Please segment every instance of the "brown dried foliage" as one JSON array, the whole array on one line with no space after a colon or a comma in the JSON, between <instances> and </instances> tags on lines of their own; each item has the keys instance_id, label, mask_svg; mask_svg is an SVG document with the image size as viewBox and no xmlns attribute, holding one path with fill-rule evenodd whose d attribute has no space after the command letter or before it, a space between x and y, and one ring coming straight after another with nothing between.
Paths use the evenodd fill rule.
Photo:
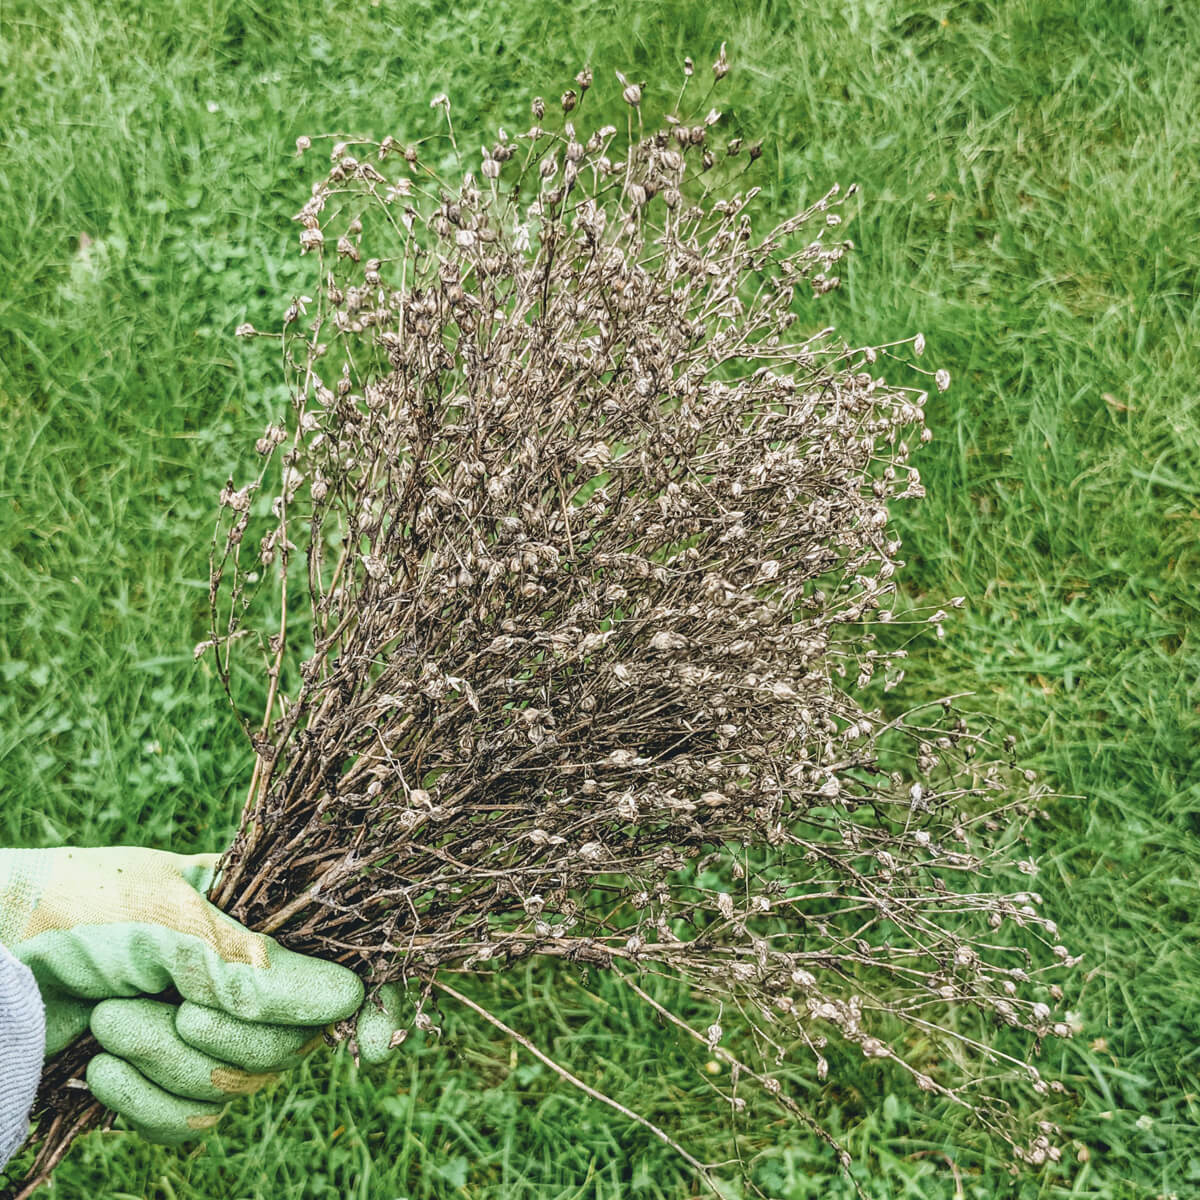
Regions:
<instances>
[{"instance_id":1,"label":"brown dried foliage","mask_svg":"<svg viewBox=\"0 0 1200 1200\"><path fill-rule=\"evenodd\" d=\"M629 128L577 132L579 93L567 92L554 129L535 100L533 128L483 146L479 167L443 179L446 140L458 158L448 99L438 97L448 134L419 143L341 141L299 215L301 249L319 263L319 288L290 304L281 341L295 400L290 420L264 432L258 478L226 489L212 564L210 656L235 701L237 656L258 644L270 684L266 717L250 725L258 760L245 815L214 902L294 949L346 962L373 983L409 983L417 1026L440 972L495 970L536 955L603 968L815 1130L773 1073L807 1054L822 1079L831 1034L908 1071L920 1086L969 1107L1028 1163L1058 1157L1051 1130L999 1095L997 1071L1045 1093L1037 1068L1000 1048L997 1028L1067 1036L1053 973L1074 964L1032 893L1003 890L1014 834L1040 792L1030 775L976 752L988 746L947 701L892 717L866 703L906 651L878 649L878 624L941 625L945 612L896 611L900 543L889 528L889 502L923 495L908 440L925 441L924 393L873 373L896 346L851 349L826 330L798 330L797 291L828 292L844 252L838 187L759 238L750 227L755 188L738 190L760 149L716 136L720 113L643 132L641 88L621 78ZM679 981L688 1020L644 991L653 974ZM269 621L258 620L253 595L265 587L275 596Z\"/></svg>"}]
</instances>

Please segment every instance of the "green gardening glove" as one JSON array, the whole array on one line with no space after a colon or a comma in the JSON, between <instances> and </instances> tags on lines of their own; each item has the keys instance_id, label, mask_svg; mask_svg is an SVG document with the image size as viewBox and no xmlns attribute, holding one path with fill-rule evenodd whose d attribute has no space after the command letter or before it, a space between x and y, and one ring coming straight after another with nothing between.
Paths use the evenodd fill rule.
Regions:
<instances>
[{"instance_id":1,"label":"green gardening glove","mask_svg":"<svg viewBox=\"0 0 1200 1200\"><path fill-rule=\"evenodd\" d=\"M148 1140L166 1143L186 1142L217 1122L229 1098L250 1094L302 1059L321 1039L323 1027L361 1010L356 1028L360 1054L370 1062L382 1061L395 1040L400 1006L399 989L384 987L377 1001L363 1006L364 986L347 967L290 952L270 937L250 931L206 901L220 855L183 855L135 847L67 848L47 850L0 850L0 941L34 973L46 1008L46 1056L61 1050L89 1027L105 1051L89 1062L86 1082L98 1100L121 1115ZM184 999L178 1005L148 998L173 986Z\"/></svg>"}]
</instances>

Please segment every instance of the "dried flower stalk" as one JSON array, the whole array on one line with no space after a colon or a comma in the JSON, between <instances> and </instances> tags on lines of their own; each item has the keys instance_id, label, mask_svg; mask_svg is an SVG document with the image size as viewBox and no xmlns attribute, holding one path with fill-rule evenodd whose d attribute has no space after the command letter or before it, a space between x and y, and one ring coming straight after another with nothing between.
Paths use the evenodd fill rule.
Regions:
<instances>
[{"instance_id":1,"label":"dried flower stalk","mask_svg":"<svg viewBox=\"0 0 1200 1200\"><path fill-rule=\"evenodd\" d=\"M593 77L583 71L552 129L538 97L530 130L483 145L477 168L462 170L447 97L436 97L448 133L419 143L340 141L297 218L317 284L287 307L281 344L294 399L290 419L264 431L257 478L225 489L212 559L209 655L237 708L235 666L260 650L269 688L264 719L244 724L258 754L243 823L212 899L245 924L385 982L412 984L412 1025L428 1029L427 999L456 971L490 971L535 955L602 968L819 1133L772 1072L801 1050L824 1080L831 1034L908 1071L920 1087L969 1108L1026 1163L1058 1158L1047 1123L1033 1126L995 1092L997 1071L1048 1091L1036 1068L1000 1048L988 1028L1067 1037L1056 973L1074 964L1035 893L1002 891L1007 840L1041 793L1031 774L976 755L986 744L947 700L890 718L864 704L881 676L894 683L905 649L880 650L873 626L894 624L900 541L890 532L888 502L924 495L909 443L927 441L924 390L890 384L872 369L910 342L852 350L826 330L797 331L797 292L827 293L850 243L838 240L840 189L756 238L749 213L758 188L738 189L762 147L716 136L719 110L643 133L643 88L617 73L629 121L583 134L574 124ZM649 975L669 976L712 1005L712 1024L696 1029L643 989ZM941 628L946 612L918 610L902 620ZM727 1097L733 1113L746 1105L734 1082ZM959 1050L934 1062L936 1042ZM729 70L723 46L713 84ZM61 1089L43 1107L62 1113Z\"/></svg>"}]
</instances>

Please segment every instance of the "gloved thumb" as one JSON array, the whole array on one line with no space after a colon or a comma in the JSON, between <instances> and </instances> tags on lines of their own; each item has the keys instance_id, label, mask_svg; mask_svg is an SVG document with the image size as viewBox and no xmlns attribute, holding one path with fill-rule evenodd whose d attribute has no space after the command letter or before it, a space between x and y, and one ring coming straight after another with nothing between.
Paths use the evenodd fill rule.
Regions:
<instances>
[{"instance_id":1,"label":"gloved thumb","mask_svg":"<svg viewBox=\"0 0 1200 1200\"><path fill-rule=\"evenodd\" d=\"M361 1058L372 1064L382 1063L389 1058L393 1050L405 1040L408 1030L402 1026L402 1004L403 992L398 984L389 983L381 986L376 996L367 1000L360 1011L356 1026L355 1038Z\"/></svg>"}]
</instances>

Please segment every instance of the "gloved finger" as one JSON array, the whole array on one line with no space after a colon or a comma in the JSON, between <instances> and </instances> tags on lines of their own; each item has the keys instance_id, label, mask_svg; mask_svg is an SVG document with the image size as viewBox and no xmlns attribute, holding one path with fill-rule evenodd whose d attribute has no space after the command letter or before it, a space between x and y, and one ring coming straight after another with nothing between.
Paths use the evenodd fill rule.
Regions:
<instances>
[{"instance_id":1,"label":"gloved finger","mask_svg":"<svg viewBox=\"0 0 1200 1200\"><path fill-rule=\"evenodd\" d=\"M250 1022L290 1025L323 1026L349 1016L361 1005L364 988L357 975L341 965L289 952L273 938L250 931L207 901L207 894L219 877L217 867L222 856L219 852L175 856L181 876L205 898L204 907L218 923L218 940L226 939L234 955L221 954L232 972L239 961L267 967L267 978L257 980L254 999L248 999L234 978L231 999L218 1005L227 1012ZM181 995L198 1003L208 1004L200 995L190 996L180 988ZM303 997L295 990L298 986L304 989Z\"/></svg>"},{"instance_id":2,"label":"gloved finger","mask_svg":"<svg viewBox=\"0 0 1200 1200\"><path fill-rule=\"evenodd\" d=\"M192 936L180 936L167 929L148 928L146 936L161 944L158 953L182 997L210 1008L217 1008L248 1021L293 1025L322 1026L349 1016L361 1006L365 988L356 974L339 964L290 952L271 937L252 933L205 901L209 927Z\"/></svg>"},{"instance_id":3,"label":"gloved finger","mask_svg":"<svg viewBox=\"0 0 1200 1200\"><path fill-rule=\"evenodd\" d=\"M253 1072L262 1072L286 1070L298 1065L308 1053L323 1041L323 1027L277 1025L242 1020L225 1011L185 1000L175 1013L175 1032L188 1044L198 1050Z\"/></svg>"},{"instance_id":4,"label":"gloved finger","mask_svg":"<svg viewBox=\"0 0 1200 1200\"><path fill-rule=\"evenodd\" d=\"M45 1054L47 1058L66 1048L87 1030L90 1016L94 1002L47 990L43 994L46 1030Z\"/></svg>"},{"instance_id":5,"label":"gloved finger","mask_svg":"<svg viewBox=\"0 0 1200 1200\"><path fill-rule=\"evenodd\" d=\"M146 1140L171 1145L199 1138L218 1121L225 1111L224 1105L179 1097L151 1082L129 1063L110 1054L99 1054L92 1058L87 1069L87 1083L96 1099L128 1120Z\"/></svg>"},{"instance_id":6,"label":"gloved finger","mask_svg":"<svg viewBox=\"0 0 1200 1200\"><path fill-rule=\"evenodd\" d=\"M377 1064L386 1060L407 1034L407 1030L402 1028L401 1018L403 993L396 983L383 984L376 997L368 999L360 1011L356 1025L356 1039L360 1055L368 1063Z\"/></svg>"},{"instance_id":7,"label":"gloved finger","mask_svg":"<svg viewBox=\"0 0 1200 1200\"><path fill-rule=\"evenodd\" d=\"M271 1073L251 1073L234 1064L194 1048L181 1038L175 1027L176 1006L151 999L114 999L98 1003L91 1017L91 1030L106 1051L130 1063L148 1079L175 1095L190 1099L217 1101L252 1094L279 1076Z\"/></svg>"}]
</instances>

